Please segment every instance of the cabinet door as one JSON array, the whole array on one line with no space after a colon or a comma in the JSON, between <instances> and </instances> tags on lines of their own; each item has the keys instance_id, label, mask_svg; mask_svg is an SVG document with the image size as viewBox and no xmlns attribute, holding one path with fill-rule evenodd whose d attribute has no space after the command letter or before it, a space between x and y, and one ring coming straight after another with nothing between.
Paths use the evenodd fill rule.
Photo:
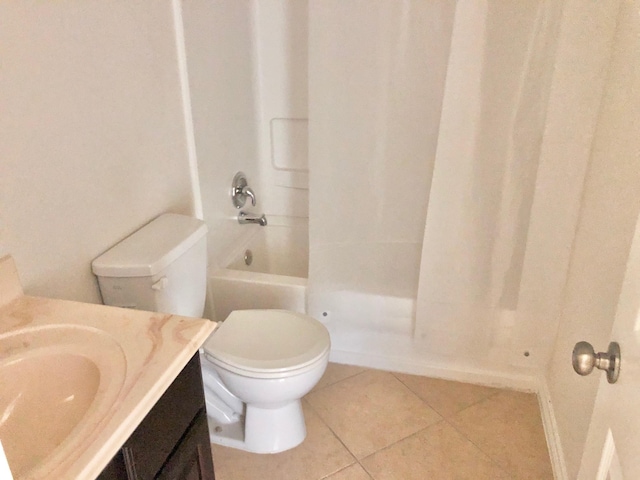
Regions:
<instances>
[{"instance_id":1,"label":"cabinet door","mask_svg":"<svg viewBox=\"0 0 640 480\"><path fill-rule=\"evenodd\" d=\"M98 478L100 480L147 480L158 478L161 472L170 472L161 477L173 480L194 478L210 480L214 479L201 373L198 352L191 360L104 470ZM180 461L186 462L179 469Z\"/></svg>"},{"instance_id":2,"label":"cabinet door","mask_svg":"<svg viewBox=\"0 0 640 480\"><path fill-rule=\"evenodd\" d=\"M132 479L150 479L155 477L174 450L200 410L204 408L205 403L199 358L197 353L190 361L155 405L124 445L124 455L129 471L134 473Z\"/></svg>"},{"instance_id":3,"label":"cabinet door","mask_svg":"<svg viewBox=\"0 0 640 480\"><path fill-rule=\"evenodd\" d=\"M113 458L107 466L97 478L97 480L130 480L127 470L122 448Z\"/></svg>"},{"instance_id":4,"label":"cabinet door","mask_svg":"<svg viewBox=\"0 0 640 480\"><path fill-rule=\"evenodd\" d=\"M198 415L179 445L168 460L156 478L159 480L215 480L207 420L206 411L202 410Z\"/></svg>"}]
</instances>

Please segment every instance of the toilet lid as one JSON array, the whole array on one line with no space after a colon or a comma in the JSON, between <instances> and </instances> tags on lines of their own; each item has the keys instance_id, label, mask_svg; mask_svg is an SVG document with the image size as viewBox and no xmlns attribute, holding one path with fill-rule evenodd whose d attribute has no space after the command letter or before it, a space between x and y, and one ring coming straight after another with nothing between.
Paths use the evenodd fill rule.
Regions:
<instances>
[{"instance_id":1,"label":"toilet lid","mask_svg":"<svg viewBox=\"0 0 640 480\"><path fill-rule=\"evenodd\" d=\"M243 370L256 372L275 371L284 371L301 368L314 362L325 354L330 347L329 333L322 323L306 315L282 310L238 310L231 313L204 344L205 353L214 359Z\"/></svg>"}]
</instances>

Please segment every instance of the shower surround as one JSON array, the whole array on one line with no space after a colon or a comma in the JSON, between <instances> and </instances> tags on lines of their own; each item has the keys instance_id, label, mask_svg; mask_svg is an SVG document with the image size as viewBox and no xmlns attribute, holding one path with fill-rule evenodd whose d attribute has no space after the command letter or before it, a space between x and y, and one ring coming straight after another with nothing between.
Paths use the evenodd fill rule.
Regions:
<instances>
[{"instance_id":1,"label":"shower surround","mask_svg":"<svg viewBox=\"0 0 640 480\"><path fill-rule=\"evenodd\" d=\"M200 176L205 217L212 231L211 252L223 252L242 234L227 203L227 183L240 168L249 174L261 197L258 207L268 215L309 217L308 312L324 322L332 333L333 361L537 391L556 478L576 478L595 399L593 384L576 377L566 360L579 332L597 339L609 336L608 314L616 303L628 250L630 225L637 220L637 157L617 154L620 144L633 145L615 119L634 119L631 102L610 102L619 92L633 101L635 88L621 81L637 62L614 62L618 26L637 22L636 2L440 0L432 1L245 0L183 1ZM635 46L621 42L617 49L632 56Z\"/></svg>"},{"instance_id":2,"label":"shower surround","mask_svg":"<svg viewBox=\"0 0 640 480\"><path fill-rule=\"evenodd\" d=\"M308 218L309 265L306 298L306 312L326 323L333 340L332 360L532 389L550 356L559 309L579 207L583 170L560 167L545 148L547 137L546 120L561 10L556 2L513 3L461 0L369 2L267 0L258 2L184 3L185 35L204 215L212 233L209 243L212 267L244 236L228 197L228 183L238 169L245 170L258 197L256 212L293 221ZM549 194L548 187L560 178L572 186Z\"/></svg>"}]
</instances>

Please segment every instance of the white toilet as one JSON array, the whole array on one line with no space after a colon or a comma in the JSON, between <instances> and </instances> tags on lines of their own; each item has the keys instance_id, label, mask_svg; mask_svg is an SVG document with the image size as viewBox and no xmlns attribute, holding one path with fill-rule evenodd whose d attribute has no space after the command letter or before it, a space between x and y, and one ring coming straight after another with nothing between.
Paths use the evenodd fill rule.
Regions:
<instances>
[{"instance_id":1,"label":"white toilet","mask_svg":"<svg viewBox=\"0 0 640 480\"><path fill-rule=\"evenodd\" d=\"M212 442L256 453L277 453L297 446L305 439L306 431L300 400L319 381L327 366L330 348L330 339L327 329L318 321L306 315L282 310L242 310L233 312L210 336L201 350L202 371L210 433ZM206 252L206 224L194 218L175 214L164 214L134 233L93 261L92 268L98 279L104 303L108 305L199 317L203 315L206 292L207 257Z\"/></svg>"}]
</instances>

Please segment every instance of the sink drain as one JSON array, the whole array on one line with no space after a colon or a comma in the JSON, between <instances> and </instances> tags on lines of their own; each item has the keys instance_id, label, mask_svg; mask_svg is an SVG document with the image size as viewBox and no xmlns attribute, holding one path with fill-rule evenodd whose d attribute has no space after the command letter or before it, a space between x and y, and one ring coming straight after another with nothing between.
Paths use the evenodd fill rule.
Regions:
<instances>
[{"instance_id":1,"label":"sink drain","mask_svg":"<svg viewBox=\"0 0 640 480\"><path fill-rule=\"evenodd\" d=\"M244 257L244 261L247 266L250 266L252 263L253 259L253 255L251 250L247 249L245 252Z\"/></svg>"}]
</instances>

